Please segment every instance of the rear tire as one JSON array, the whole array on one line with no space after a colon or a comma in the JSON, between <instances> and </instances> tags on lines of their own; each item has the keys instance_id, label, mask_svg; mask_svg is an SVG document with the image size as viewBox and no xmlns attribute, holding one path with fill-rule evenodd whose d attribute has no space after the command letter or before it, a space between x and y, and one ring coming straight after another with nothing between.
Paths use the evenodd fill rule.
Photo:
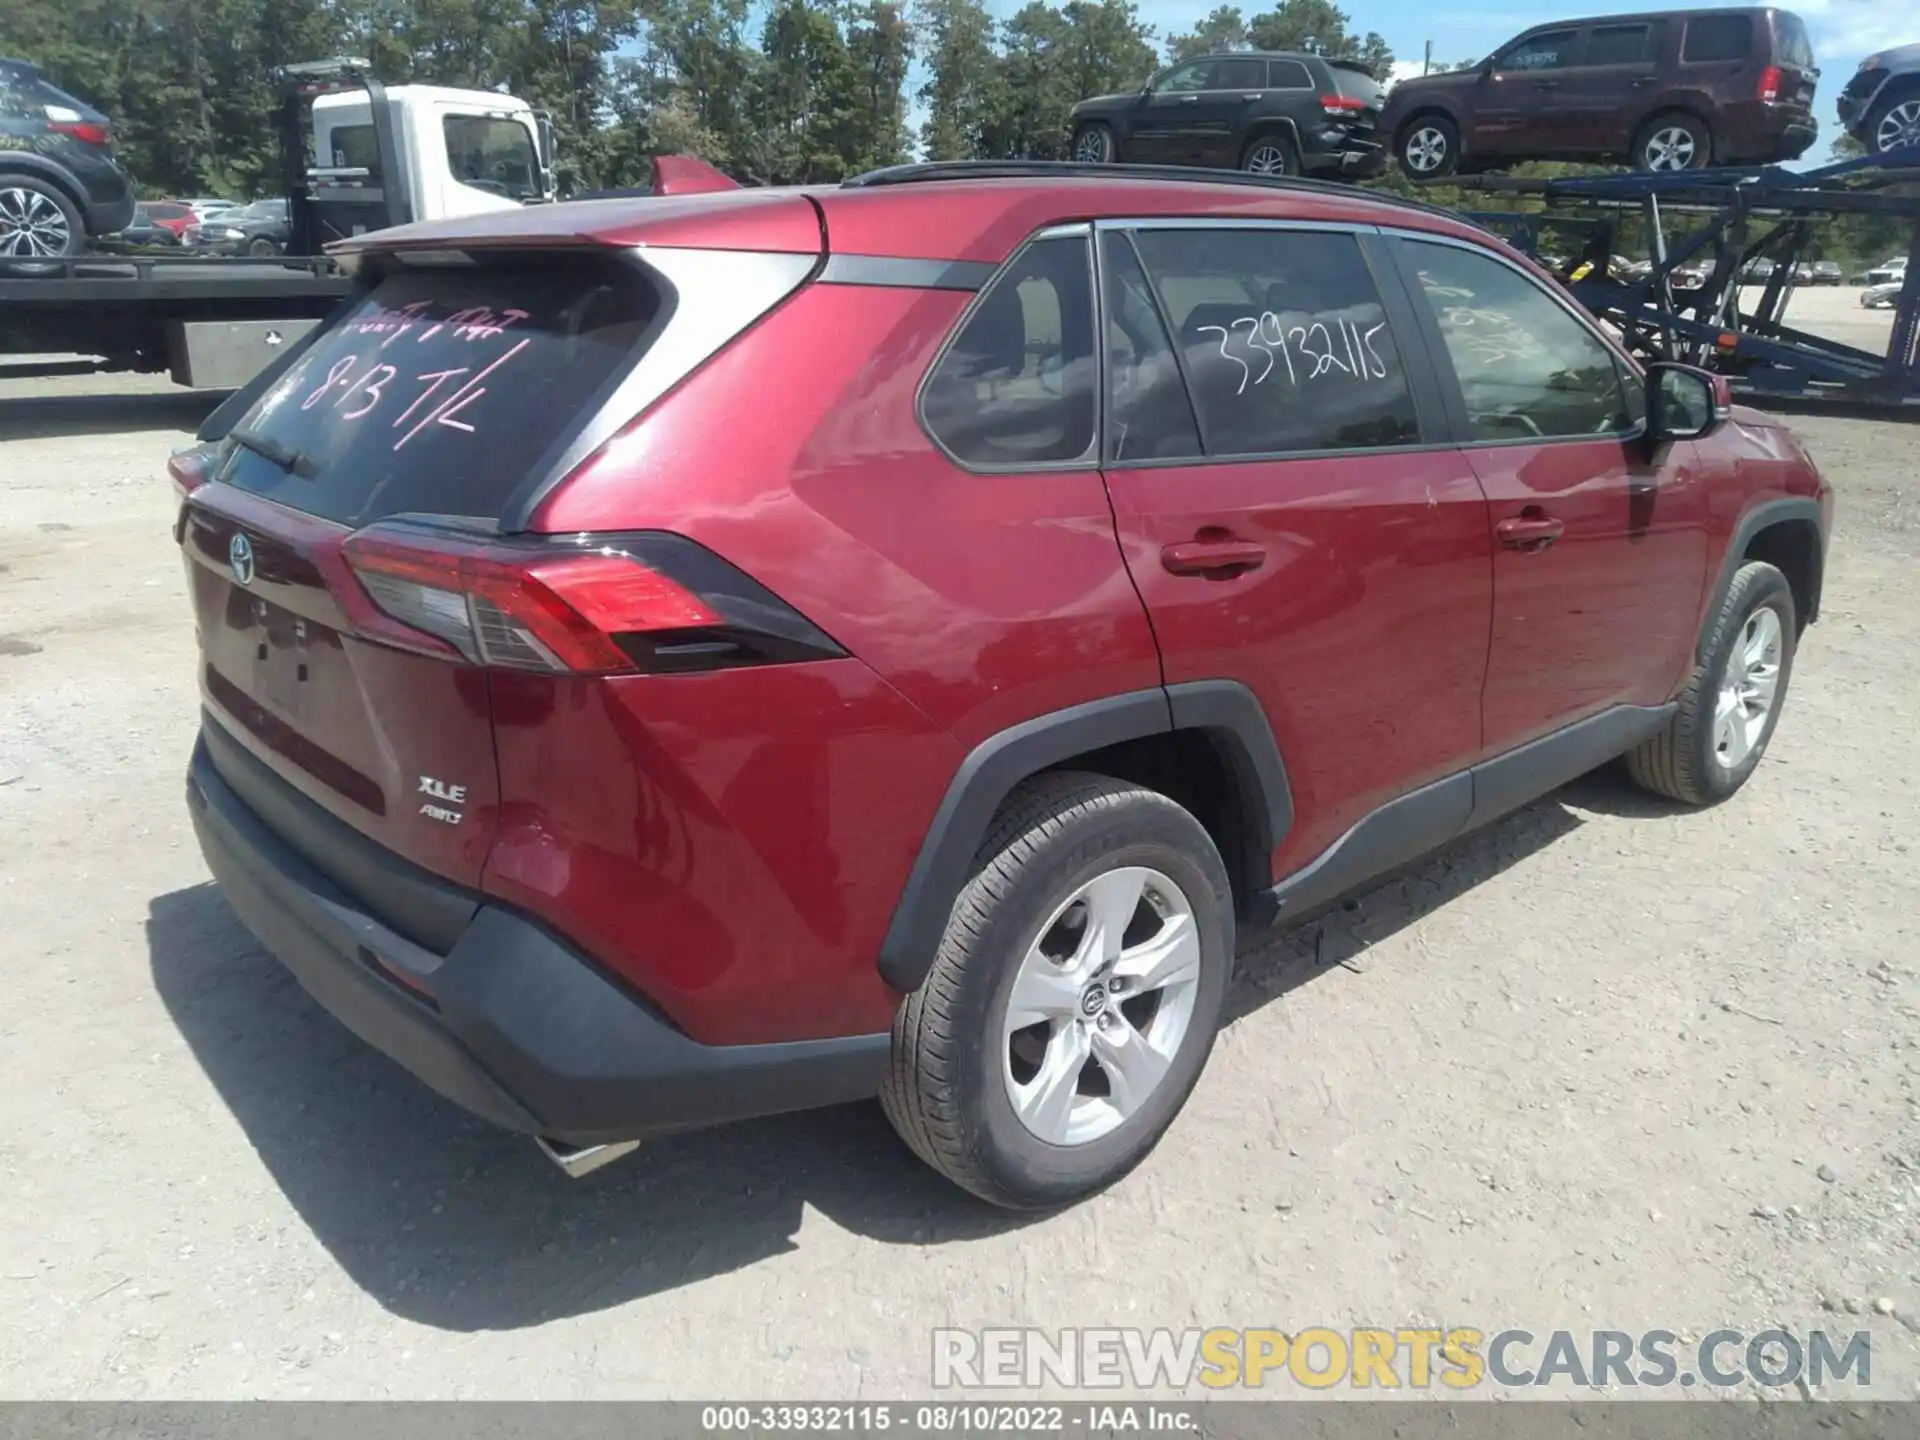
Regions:
<instances>
[{"instance_id":1,"label":"rear tire","mask_svg":"<svg viewBox=\"0 0 1920 1440\"><path fill-rule=\"evenodd\" d=\"M977 855L975 872L957 898L933 968L897 1011L881 1104L897 1131L922 1160L968 1191L1002 1208L1037 1209L1067 1204L1111 1185L1144 1158L1182 1107L1210 1053L1225 997L1234 947L1232 896L1224 865L1208 833L1190 813L1161 794L1094 774L1054 771L1026 781L1007 797Z\"/></svg>"},{"instance_id":2,"label":"rear tire","mask_svg":"<svg viewBox=\"0 0 1920 1440\"><path fill-rule=\"evenodd\" d=\"M1672 112L1651 118L1639 131L1633 143L1633 165L1637 171L1664 173L1707 168L1713 163L1712 135L1705 122L1689 114Z\"/></svg>"},{"instance_id":3,"label":"rear tire","mask_svg":"<svg viewBox=\"0 0 1920 1440\"><path fill-rule=\"evenodd\" d=\"M49 262L70 258L85 253L87 242L84 220L72 200L55 186L32 175L0 174L0 274L44 274L56 272L58 266Z\"/></svg>"},{"instance_id":4,"label":"rear tire","mask_svg":"<svg viewBox=\"0 0 1920 1440\"><path fill-rule=\"evenodd\" d=\"M1395 155L1403 174L1412 179L1427 180L1442 178L1454 174L1460 167L1462 158L1460 135L1454 123L1442 114L1417 116L1405 126L1395 140Z\"/></svg>"},{"instance_id":5,"label":"rear tire","mask_svg":"<svg viewBox=\"0 0 1920 1440\"><path fill-rule=\"evenodd\" d=\"M262 258L280 254L280 246L271 240L262 237L253 239L247 246L247 255Z\"/></svg>"},{"instance_id":6,"label":"rear tire","mask_svg":"<svg viewBox=\"0 0 1920 1440\"><path fill-rule=\"evenodd\" d=\"M1075 162L1083 164L1108 164L1114 162L1117 152L1114 134L1108 125L1096 122L1081 126L1076 132L1073 141L1072 154Z\"/></svg>"},{"instance_id":7,"label":"rear tire","mask_svg":"<svg viewBox=\"0 0 1920 1440\"><path fill-rule=\"evenodd\" d=\"M1281 133L1253 137L1242 151L1239 168L1249 173L1267 176L1297 176L1301 168L1298 153L1291 140Z\"/></svg>"},{"instance_id":8,"label":"rear tire","mask_svg":"<svg viewBox=\"0 0 1920 1440\"><path fill-rule=\"evenodd\" d=\"M1728 798L1744 785L1762 759L1786 698L1797 634L1794 599L1787 578L1772 565L1753 561L1740 567L1713 622L1704 657L1681 692L1678 710L1665 729L1626 755L1628 773L1643 788L1690 805L1709 805ZM1766 688L1766 709L1756 713L1753 697L1755 687Z\"/></svg>"}]
</instances>

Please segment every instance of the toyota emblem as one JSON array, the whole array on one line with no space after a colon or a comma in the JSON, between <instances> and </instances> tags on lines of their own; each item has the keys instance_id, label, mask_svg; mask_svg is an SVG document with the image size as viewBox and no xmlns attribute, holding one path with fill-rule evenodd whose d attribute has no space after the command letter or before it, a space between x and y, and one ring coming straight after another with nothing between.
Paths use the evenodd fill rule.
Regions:
<instances>
[{"instance_id":1,"label":"toyota emblem","mask_svg":"<svg viewBox=\"0 0 1920 1440\"><path fill-rule=\"evenodd\" d=\"M255 559L252 545L246 534L237 532L231 537L228 549L230 571L236 583L242 586L250 586L255 572Z\"/></svg>"}]
</instances>

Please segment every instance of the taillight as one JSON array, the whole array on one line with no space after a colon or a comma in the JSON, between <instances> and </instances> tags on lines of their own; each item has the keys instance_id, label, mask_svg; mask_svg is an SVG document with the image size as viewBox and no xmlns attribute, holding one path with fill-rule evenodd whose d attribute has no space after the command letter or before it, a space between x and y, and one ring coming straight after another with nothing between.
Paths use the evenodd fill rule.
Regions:
<instances>
[{"instance_id":1,"label":"taillight","mask_svg":"<svg viewBox=\"0 0 1920 1440\"><path fill-rule=\"evenodd\" d=\"M179 497L183 500L210 480L216 466L217 447L208 445L195 445L180 449L171 454L167 462L168 475Z\"/></svg>"},{"instance_id":2,"label":"taillight","mask_svg":"<svg viewBox=\"0 0 1920 1440\"><path fill-rule=\"evenodd\" d=\"M1769 102L1778 100L1782 89L1784 77L1781 67L1774 65L1768 65L1760 73L1757 90L1757 98L1762 101Z\"/></svg>"},{"instance_id":3,"label":"taillight","mask_svg":"<svg viewBox=\"0 0 1920 1440\"><path fill-rule=\"evenodd\" d=\"M844 653L811 623L738 570L684 537L661 533L497 543L409 525L387 524L360 531L344 541L344 557L370 600L387 618L443 642L471 663L522 670L581 673L669 673L838 656Z\"/></svg>"},{"instance_id":4,"label":"taillight","mask_svg":"<svg viewBox=\"0 0 1920 1440\"><path fill-rule=\"evenodd\" d=\"M108 124L84 119L79 112L64 106L44 106L49 129L55 133L66 135L89 145L103 147L109 144L110 132Z\"/></svg>"},{"instance_id":5,"label":"taillight","mask_svg":"<svg viewBox=\"0 0 1920 1440\"><path fill-rule=\"evenodd\" d=\"M1366 107L1366 102L1358 98L1336 95L1322 95L1319 100L1324 112L1330 116L1349 119L1356 118Z\"/></svg>"}]
</instances>

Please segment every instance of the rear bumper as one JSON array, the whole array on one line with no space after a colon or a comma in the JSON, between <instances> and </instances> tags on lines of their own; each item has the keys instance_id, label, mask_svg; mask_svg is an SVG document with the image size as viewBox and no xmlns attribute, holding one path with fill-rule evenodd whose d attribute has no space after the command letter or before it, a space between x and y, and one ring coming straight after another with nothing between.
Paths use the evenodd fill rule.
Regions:
<instances>
[{"instance_id":1,"label":"rear bumper","mask_svg":"<svg viewBox=\"0 0 1920 1440\"><path fill-rule=\"evenodd\" d=\"M1349 178L1369 178L1383 173L1386 167L1386 148L1376 141L1344 138L1339 143L1339 148L1319 149L1308 148L1303 152L1301 168L1305 174L1320 176L1337 176Z\"/></svg>"},{"instance_id":2,"label":"rear bumper","mask_svg":"<svg viewBox=\"0 0 1920 1440\"><path fill-rule=\"evenodd\" d=\"M237 915L319 1003L355 1033L451 1101L507 1129L582 1145L636 1138L872 1097L877 1094L890 1043L886 1033L777 1044L711 1047L691 1040L561 940L510 910L481 903L445 956L421 947L384 925L283 840L223 779L202 738L190 764L186 795L200 845L214 877Z\"/></svg>"},{"instance_id":3,"label":"rear bumper","mask_svg":"<svg viewBox=\"0 0 1920 1440\"><path fill-rule=\"evenodd\" d=\"M1800 106L1754 100L1738 102L1725 107L1715 124L1717 159L1720 163L1760 162L1765 163L1797 159L1813 145L1819 134L1819 123L1808 109Z\"/></svg>"}]
</instances>

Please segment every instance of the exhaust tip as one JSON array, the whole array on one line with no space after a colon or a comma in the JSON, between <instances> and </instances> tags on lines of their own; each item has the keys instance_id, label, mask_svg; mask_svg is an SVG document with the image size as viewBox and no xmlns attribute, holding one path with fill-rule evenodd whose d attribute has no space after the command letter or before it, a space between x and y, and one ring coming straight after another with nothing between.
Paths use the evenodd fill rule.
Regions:
<instances>
[{"instance_id":1,"label":"exhaust tip","mask_svg":"<svg viewBox=\"0 0 1920 1440\"><path fill-rule=\"evenodd\" d=\"M539 1149L562 1171L570 1178L581 1178L633 1152L641 1143L636 1139L579 1147L575 1147L541 1136L535 1136L535 1142Z\"/></svg>"}]
</instances>

